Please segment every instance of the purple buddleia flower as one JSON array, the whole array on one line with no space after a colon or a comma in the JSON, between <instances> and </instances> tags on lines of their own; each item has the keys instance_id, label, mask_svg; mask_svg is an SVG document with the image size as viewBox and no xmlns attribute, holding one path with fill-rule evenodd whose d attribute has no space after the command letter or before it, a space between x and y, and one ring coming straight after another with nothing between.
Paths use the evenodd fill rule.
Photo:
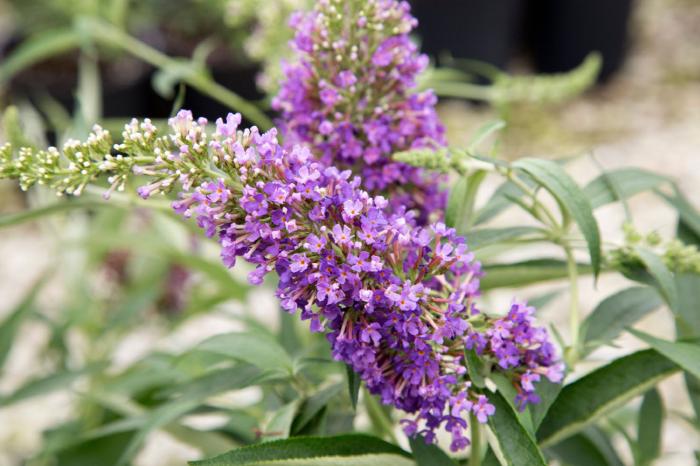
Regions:
<instances>
[{"instance_id":1,"label":"purple buddleia flower","mask_svg":"<svg viewBox=\"0 0 700 466\"><path fill-rule=\"evenodd\" d=\"M451 449L467 447L467 421L470 410L481 423L495 412L485 393L473 386L464 362L464 348L473 349L486 366L503 373L516 386L518 407L536 401L535 384L542 376L559 381L564 371L545 329L534 326L533 309L515 301L505 316L496 319L476 310L473 303L479 292L480 265L467 250L464 239L442 223L419 228L407 213L394 210L384 199L360 188L361 180L318 161L306 147L296 146L287 150L278 144L275 129L262 134L256 129L237 131L238 117L228 117L211 136L189 113L181 113L171 123L175 134L168 139L175 149L184 145L191 149L177 161L150 168L166 177L185 171L185 167L215 165L217 177L194 170L187 177L200 183L182 191L172 207L183 215L194 215L207 235L219 238L222 262L231 268L239 257L256 267L248 276L250 283L261 284L266 274L276 272L279 278L276 294L283 309L309 321L311 331L325 332L334 358L349 365L363 379L370 393L412 417L403 424L407 435L420 434L432 443L441 427L452 435Z\"/></svg>"},{"instance_id":2,"label":"purple buddleia flower","mask_svg":"<svg viewBox=\"0 0 700 466\"><path fill-rule=\"evenodd\" d=\"M411 15L408 3L395 0L351 0L342 2L318 1L313 11L294 15L289 24L297 31L292 44L297 54L295 63L284 65L284 79L271 107L281 113L280 123L288 148L299 142L306 143L318 158L328 165L351 169L362 176L365 189L374 194L386 193L394 209L417 210L419 223L427 223L430 217L439 217L446 201L446 194L440 185L446 181L442 176L428 175L421 169L393 161L391 157L396 152L417 148L435 148L445 145L444 130L435 110L437 100L431 91L419 92L414 90L417 76L428 64L427 56L421 55L409 35L418 22Z\"/></svg>"}]
</instances>

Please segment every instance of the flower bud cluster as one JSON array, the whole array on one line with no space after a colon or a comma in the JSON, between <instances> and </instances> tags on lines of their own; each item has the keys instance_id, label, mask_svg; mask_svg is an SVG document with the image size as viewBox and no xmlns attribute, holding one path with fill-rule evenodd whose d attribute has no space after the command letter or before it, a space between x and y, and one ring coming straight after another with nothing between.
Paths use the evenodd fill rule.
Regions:
<instances>
[{"instance_id":1,"label":"flower bud cluster","mask_svg":"<svg viewBox=\"0 0 700 466\"><path fill-rule=\"evenodd\" d=\"M18 179L22 189L26 190L35 184L48 186L56 191L57 195L67 194L80 195L85 186L104 174L109 173L108 181L111 185L106 197L114 190L123 190L126 179L130 172L135 161L131 158L112 154L112 141L110 133L96 124L85 143L74 139L67 140L61 151L54 147L38 151L28 147L21 147L15 152L13 147L7 142L0 150L0 178L11 178Z\"/></svg>"},{"instance_id":2,"label":"flower bud cluster","mask_svg":"<svg viewBox=\"0 0 700 466\"><path fill-rule=\"evenodd\" d=\"M639 247L645 248L657 254L661 258L668 269L675 273L687 273L696 274L700 273L700 252L696 245L689 245L676 238L665 241L657 231L645 235L640 232L631 224L625 222L623 229L625 236L625 244L609 253L608 261L612 267L625 269L643 267L643 262L637 251Z\"/></svg>"},{"instance_id":3,"label":"flower bud cluster","mask_svg":"<svg viewBox=\"0 0 700 466\"><path fill-rule=\"evenodd\" d=\"M284 68L285 79L271 106L282 114L280 124L288 147L300 142L307 143L324 164L349 169L362 176L365 189L374 194L386 195L393 207L405 206L417 210L419 223L425 224L433 212L437 215L444 208L446 196L440 185L444 178L391 159L393 153L414 148L436 148L444 145L444 130L435 111L436 98L430 91L414 93L416 77L428 64L427 56L420 55L408 35L416 24L407 3L394 0L321 0L312 12L295 14L290 23L297 31L293 43L299 61Z\"/></svg>"}]
</instances>

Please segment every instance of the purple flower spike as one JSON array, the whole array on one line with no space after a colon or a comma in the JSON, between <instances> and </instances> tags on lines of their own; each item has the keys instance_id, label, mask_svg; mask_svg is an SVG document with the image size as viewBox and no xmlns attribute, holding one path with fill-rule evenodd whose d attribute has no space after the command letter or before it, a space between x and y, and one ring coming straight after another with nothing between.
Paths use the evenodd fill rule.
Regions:
<instances>
[{"instance_id":1,"label":"purple flower spike","mask_svg":"<svg viewBox=\"0 0 700 466\"><path fill-rule=\"evenodd\" d=\"M289 148L300 142L306 143L324 164L351 169L362 176L367 190L372 194L387 194L394 209L416 210L418 223L425 224L432 218L439 218L446 202L446 194L439 185L445 181L444 177L426 174L422 169L393 161L391 157L393 153L414 148L438 147L445 144L444 131L435 110L436 98L430 91L416 93L414 89L417 76L427 66L428 60L410 40L409 35L417 23L406 2L391 0L352 0L340 2L320 0L312 12L294 15L289 24L297 31L293 44L299 60L285 67L285 77L278 95L273 100L272 107L281 113L280 124Z\"/></svg>"}]
</instances>

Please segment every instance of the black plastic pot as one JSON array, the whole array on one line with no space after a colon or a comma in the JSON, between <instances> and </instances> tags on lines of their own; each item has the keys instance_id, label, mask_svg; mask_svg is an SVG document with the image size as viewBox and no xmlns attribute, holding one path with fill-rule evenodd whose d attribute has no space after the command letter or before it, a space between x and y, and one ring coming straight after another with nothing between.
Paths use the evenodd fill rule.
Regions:
<instances>
[{"instance_id":1,"label":"black plastic pot","mask_svg":"<svg viewBox=\"0 0 700 466\"><path fill-rule=\"evenodd\" d=\"M600 80L604 81L623 65L628 41L628 26L633 0L530 0L528 6L528 27L534 62L538 71L548 73L568 71L580 64L588 53L596 50L602 54L603 61Z\"/></svg>"},{"instance_id":2,"label":"black plastic pot","mask_svg":"<svg viewBox=\"0 0 700 466\"><path fill-rule=\"evenodd\" d=\"M433 57L440 65L440 55L446 51L456 58L474 59L492 64L505 70L516 45L520 28L523 0L413 0L412 5L413 11L419 22L418 31L422 39L422 50Z\"/></svg>"}]
</instances>

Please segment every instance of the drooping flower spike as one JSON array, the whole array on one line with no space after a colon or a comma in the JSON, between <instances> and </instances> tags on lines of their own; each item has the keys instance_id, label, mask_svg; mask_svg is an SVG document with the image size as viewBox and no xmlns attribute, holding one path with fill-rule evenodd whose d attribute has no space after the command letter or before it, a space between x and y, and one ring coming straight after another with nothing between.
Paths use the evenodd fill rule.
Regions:
<instances>
[{"instance_id":1,"label":"drooping flower spike","mask_svg":"<svg viewBox=\"0 0 700 466\"><path fill-rule=\"evenodd\" d=\"M465 348L473 348L486 364L509 375L518 389L520 405L537 400L533 384L543 375L557 382L561 377L561 369L545 329L533 326L533 309L516 302L505 316L493 319L479 312L472 303L479 291L480 266L456 232L440 223L427 227L412 226L411 219L400 213L391 213L383 196L371 196L360 188L361 179L318 162L305 146L296 146L288 151L279 146L274 129L262 135L255 129L236 132L240 117L230 115L225 123L219 119L216 131L207 144L204 122L194 122L190 114L182 111L171 123L175 130L171 155L180 163L208 146L221 178L202 179L196 189L182 192L173 207L185 216L193 216L208 235L219 238L223 262L231 268L239 257L257 266L248 279L258 285L267 273L275 271L280 278L277 294L284 309L310 321L311 330L326 332L334 357L347 363L359 374L371 392L380 396L383 402L417 416L403 423L408 434L419 432L431 441L440 426L452 433L454 450L468 445L465 434L467 414L472 411L481 423L494 412L486 397L473 388L463 360ZM166 165L159 169L163 178L141 193L146 195L165 178L176 176L188 186L192 176Z\"/></svg>"},{"instance_id":2,"label":"drooping flower spike","mask_svg":"<svg viewBox=\"0 0 700 466\"><path fill-rule=\"evenodd\" d=\"M485 392L475 387L464 363L464 348L473 349L485 367L506 374L517 389L519 405L537 401L534 384L543 376L558 382L562 369L546 331L533 325L533 309L516 302L505 316L496 318L483 314L473 305L479 291L480 266L456 232L440 223L418 228L406 215L389 210L387 200L360 189L361 179L318 162L306 147L297 146L288 151L278 144L275 129L261 135L256 128L239 132L240 115L229 115L225 121L217 120L214 134L207 134L205 119L194 120L190 112L182 111L170 121L172 132L162 137L149 121L134 121L125 127L123 143L114 146L122 165L134 166L134 171L152 180L137 191L144 198L176 189L181 191L172 208L186 217L194 217L208 236L219 239L223 263L230 268L240 258L257 266L248 279L258 285L272 271L280 277L277 293L283 308L308 320L312 331L326 332L334 358L351 366L380 400L413 415L402 422L407 435L421 434L432 442L439 427L451 432L453 451L469 445L466 433L469 412L481 423L495 412ZM65 169L56 163L56 173L45 173L49 180ZM1 151L12 166L11 147ZM15 177L19 170L4 170ZM109 171L110 165L94 165Z\"/></svg>"},{"instance_id":3,"label":"drooping flower spike","mask_svg":"<svg viewBox=\"0 0 700 466\"><path fill-rule=\"evenodd\" d=\"M440 186L445 180L441 177L390 159L393 153L414 148L438 147L444 145L444 131L435 111L436 97L429 91L419 93L414 90L417 75L427 66L428 60L410 40L409 34L416 24L407 3L394 0L323 0L316 3L314 11L296 14L289 23L297 32L292 44L297 54L297 61L284 67L285 76L278 94L271 105L281 113L280 125L288 148L299 142L307 143L314 154L327 165L351 169L362 176L364 189L375 195L380 194L387 198L394 209L402 208L416 209L418 222L424 224L431 218L439 217L447 196Z\"/></svg>"}]
</instances>

